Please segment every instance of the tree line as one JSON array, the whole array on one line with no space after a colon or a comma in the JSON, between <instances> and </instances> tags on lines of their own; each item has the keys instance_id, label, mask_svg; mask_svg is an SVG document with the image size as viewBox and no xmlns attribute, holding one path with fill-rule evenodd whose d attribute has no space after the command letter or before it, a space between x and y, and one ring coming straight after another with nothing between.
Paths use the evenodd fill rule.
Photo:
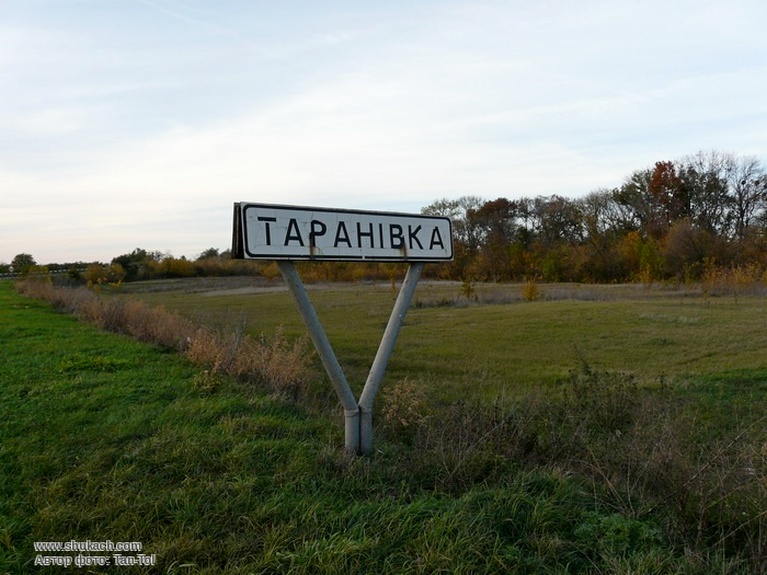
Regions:
<instances>
[{"instance_id":1,"label":"tree line","mask_svg":"<svg viewBox=\"0 0 767 575\"><path fill-rule=\"evenodd\" d=\"M760 159L716 151L702 151L679 160L659 162L629 174L619 187L595 190L581 198L567 198L559 195L487 200L474 195L436 201L422 209L422 214L448 216L453 222L455 261L427 266L425 275L468 282L479 281L503 282L536 280L604 283L659 280L698 281L711 269L747 267L757 274L764 274L767 267L767 171ZM110 263L47 264L45 271L67 272L71 279L98 283L199 276L262 275L271 278L280 275L274 263L233 260L229 251L209 248L193 259L140 248L113 258ZM298 264L307 281L342 281L366 279L388 279L400 274L402 265L331 262ZM30 254L18 254L10 265L0 265L0 273L19 273L40 268Z\"/></svg>"},{"instance_id":2,"label":"tree line","mask_svg":"<svg viewBox=\"0 0 767 575\"><path fill-rule=\"evenodd\" d=\"M98 262L76 262L39 265L31 254L23 253L15 256L10 265L0 264L0 274L25 275L39 273L65 274L70 280L95 283L119 283L123 281L132 281L200 276L259 275L261 270L245 262L230 259L229 250L221 252L215 248L208 248L191 261L184 256L177 258L169 253L158 251L151 251L141 248L136 248L130 252L114 257L110 263Z\"/></svg>"},{"instance_id":3,"label":"tree line","mask_svg":"<svg viewBox=\"0 0 767 575\"><path fill-rule=\"evenodd\" d=\"M648 281L665 279L698 280L710 267L753 266L763 271L767 265L767 171L758 159L714 151L696 153L677 161L659 161L650 167L632 172L618 188L596 190L581 198L572 199L556 195L532 198L484 200L477 196L439 200L424 208L423 214L448 216L453 220L456 259L442 269L442 276L454 279L485 281L514 281L528 279L552 281L603 282Z\"/></svg>"}]
</instances>

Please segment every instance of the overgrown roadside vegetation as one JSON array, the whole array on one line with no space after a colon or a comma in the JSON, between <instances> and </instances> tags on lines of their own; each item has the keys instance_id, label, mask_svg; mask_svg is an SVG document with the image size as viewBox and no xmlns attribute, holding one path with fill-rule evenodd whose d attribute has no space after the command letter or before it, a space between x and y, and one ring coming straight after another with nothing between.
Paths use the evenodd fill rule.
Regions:
<instances>
[{"instance_id":1,"label":"overgrown roadside vegetation","mask_svg":"<svg viewBox=\"0 0 767 575\"><path fill-rule=\"evenodd\" d=\"M695 392L682 394L666 385L638 385L632 376L594 368L584 357L552 394L531 395L511 402L451 401L434 409L411 377L392 385L378 424L386 439L371 459L348 459L339 452L342 441L331 401L318 404L313 379L304 369L274 377L262 366L293 364L307 355L288 339L256 339L240 328L211 334L203 364L192 364L195 337L208 332L179 317L124 298L96 299L85 290L61 292L44 282L35 287L58 308L84 316L73 302L90 302L97 325L140 337L151 346L101 332L12 292L9 284L0 283L0 336L4 350L1 406L3 498L0 531L4 570L35 573L31 541L71 540L138 540L157 557L159 572L224 573L278 572L461 573L759 573L767 563L767 438L764 431L764 400L767 372L753 370L698 382ZM725 386L749 394L718 395L719 405L693 397ZM239 355L256 355L246 368L228 369ZM173 328L149 327L152 318ZM116 320L128 308L133 319ZM182 350L188 358L165 352Z\"/></svg>"}]
</instances>

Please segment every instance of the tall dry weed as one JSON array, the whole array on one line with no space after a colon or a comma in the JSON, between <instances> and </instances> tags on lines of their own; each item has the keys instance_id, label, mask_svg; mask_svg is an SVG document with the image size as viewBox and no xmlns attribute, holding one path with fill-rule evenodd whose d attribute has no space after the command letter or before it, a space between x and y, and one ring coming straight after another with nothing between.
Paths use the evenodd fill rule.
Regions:
<instances>
[{"instance_id":1,"label":"tall dry weed","mask_svg":"<svg viewBox=\"0 0 767 575\"><path fill-rule=\"evenodd\" d=\"M191 362L204 367L209 379L226 375L265 386L277 393L297 400L309 381L311 357L308 352L305 340L290 341L280 329L270 338L263 337L255 338L248 334L244 322L215 329L202 325L196 325L188 319L159 307L154 307L134 298L119 296L105 296L85 288L67 288L53 286L51 282L37 278L16 283L16 289L24 295L49 302L56 310L71 314L106 331L128 335L140 341L159 345L185 354Z\"/></svg>"},{"instance_id":2,"label":"tall dry weed","mask_svg":"<svg viewBox=\"0 0 767 575\"><path fill-rule=\"evenodd\" d=\"M727 267L717 265L715 261L707 259L704 263L702 282L704 294L713 296L722 295L761 295L765 292L767 276L767 272L760 266L753 263Z\"/></svg>"},{"instance_id":3,"label":"tall dry weed","mask_svg":"<svg viewBox=\"0 0 767 575\"><path fill-rule=\"evenodd\" d=\"M522 284L521 291L522 298L526 301L530 302L535 301L541 298L541 292L535 278L528 279Z\"/></svg>"},{"instance_id":4,"label":"tall dry weed","mask_svg":"<svg viewBox=\"0 0 767 575\"><path fill-rule=\"evenodd\" d=\"M382 416L384 424L389 435L402 441L411 441L417 432L426 422L428 418L426 413L427 397L423 386L416 380L409 378L404 378L387 387L382 410Z\"/></svg>"},{"instance_id":5,"label":"tall dry weed","mask_svg":"<svg viewBox=\"0 0 767 575\"><path fill-rule=\"evenodd\" d=\"M205 366L209 368L214 372L226 372L223 367L226 362L226 354L222 345L220 337L214 332L208 329L198 328L187 342L186 356L194 363Z\"/></svg>"},{"instance_id":6,"label":"tall dry weed","mask_svg":"<svg viewBox=\"0 0 767 575\"><path fill-rule=\"evenodd\" d=\"M291 342L280 327L270 339L262 338L250 353L257 354L259 369L264 379L279 393L297 400L307 383L310 366L310 356L307 350L307 342L305 338Z\"/></svg>"},{"instance_id":7,"label":"tall dry weed","mask_svg":"<svg viewBox=\"0 0 767 575\"><path fill-rule=\"evenodd\" d=\"M213 373L231 375L240 379L266 385L276 393L297 401L308 383L311 362L305 340L290 341L279 328L270 340L264 336L256 338L247 333L243 323L231 330L198 328L189 341L186 355L195 363L207 366Z\"/></svg>"}]
</instances>

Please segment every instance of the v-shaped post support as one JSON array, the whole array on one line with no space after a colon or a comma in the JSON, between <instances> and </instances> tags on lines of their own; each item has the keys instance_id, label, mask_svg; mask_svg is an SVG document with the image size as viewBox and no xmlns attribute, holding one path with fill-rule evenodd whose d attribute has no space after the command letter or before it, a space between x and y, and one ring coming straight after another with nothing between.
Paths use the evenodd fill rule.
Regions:
<instances>
[{"instance_id":1,"label":"v-shaped post support","mask_svg":"<svg viewBox=\"0 0 767 575\"><path fill-rule=\"evenodd\" d=\"M345 449L353 454L372 454L372 419L373 403L395 345L398 335L419 280L424 264L420 262L410 264L392 311L383 336L359 400L356 399L349 385L295 267L292 261L277 261L280 271L288 286L308 329L312 340L344 410L345 420Z\"/></svg>"}]
</instances>

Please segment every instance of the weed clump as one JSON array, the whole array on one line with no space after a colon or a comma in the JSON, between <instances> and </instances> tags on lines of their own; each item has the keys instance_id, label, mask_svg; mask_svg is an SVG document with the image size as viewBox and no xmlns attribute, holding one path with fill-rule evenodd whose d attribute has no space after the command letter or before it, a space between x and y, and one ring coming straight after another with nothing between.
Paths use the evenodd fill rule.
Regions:
<instances>
[{"instance_id":1,"label":"weed clump","mask_svg":"<svg viewBox=\"0 0 767 575\"><path fill-rule=\"evenodd\" d=\"M729 430L706 426L700 413L666 385L641 386L632 375L596 370L583 360L560 384L562 393L529 397L506 404L464 400L445 406L438 414L418 422L412 438L418 459L409 462L412 474L427 473L444 490L461 493L479 484L494 483L522 469L557 471L586 482L600 506L615 512L615 517L595 516L594 523L582 524L577 534L585 539L596 537L608 555L615 556L657 540L660 532L643 523L647 517L658 517L665 537L685 551L703 571L719 563L737 566L733 572L763 572L767 567L767 440L763 417Z\"/></svg>"},{"instance_id":2,"label":"weed clump","mask_svg":"<svg viewBox=\"0 0 767 575\"><path fill-rule=\"evenodd\" d=\"M411 442L416 430L425 424L428 418L426 411L426 393L416 380L409 378L405 378L388 387L385 394L385 400L382 411L384 423L391 438L397 440L405 442Z\"/></svg>"},{"instance_id":3,"label":"weed clump","mask_svg":"<svg viewBox=\"0 0 767 575\"><path fill-rule=\"evenodd\" d=\"M535 301L541 298L540 289L534 277L525 281L522 285L521 292L523 300L530 302Z\"/></svg>"}]
</instances>

